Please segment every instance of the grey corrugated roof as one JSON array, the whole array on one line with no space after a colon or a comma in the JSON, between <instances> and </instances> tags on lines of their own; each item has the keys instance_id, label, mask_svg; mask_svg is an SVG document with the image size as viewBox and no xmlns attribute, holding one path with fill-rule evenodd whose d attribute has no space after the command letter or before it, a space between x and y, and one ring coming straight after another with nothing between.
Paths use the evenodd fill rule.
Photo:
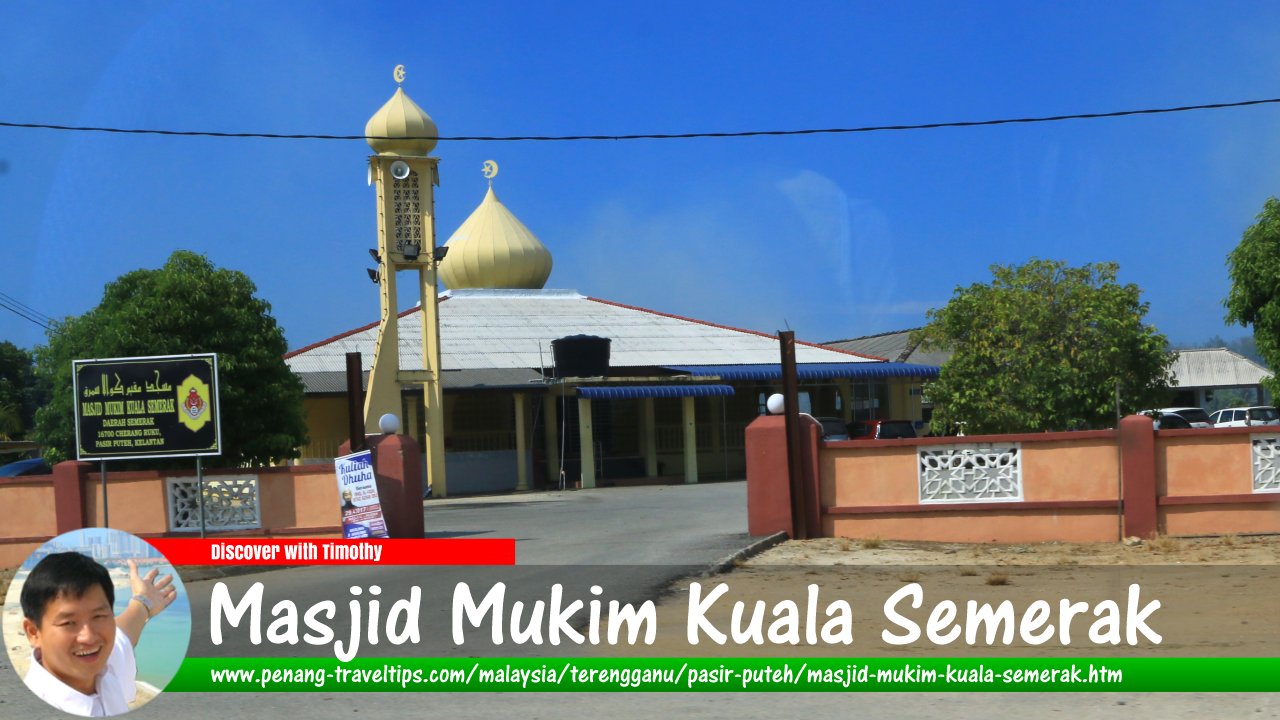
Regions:
<instances>
[{"instance_id":1,"label":"grey corrugated roof","mask_svg":"<svg viewBox=\"0 0 1280 720\"><path fill-rule=\"evenodd\" d=\"M1239 354L1224 348L1190 349L1178 351L1173 367L1174 378L1173 387L1184 388L1249 386L1257 385L1272 374L1268 369Z\"/></svg>"},{"instance_id":2,"label":"grey corrugated roof","mask_svg":"<svg viewBox=\"0 0 1280 720\"><path fill-rule=\"evenodd\" d=\"M659 367L681 365L777 363L780 345L775 337L583 296L572 290L458 290L443 294L440 304L441 359L444 370L539 368L552 366L551 340L582 333L611 339L610 365L614 367ZM287 354L286 361L297 374L344 371L346 351L361 351L364 369L371 366L377 329L374 324ZM422 370L420 317L416 308L399 316L400 361L403 370ZM796 357L799 363L872 362L873 358L797 342Z\"/></svg>"},{"instance_id":3,"label":"grey corrugated roof","mask_svg":"<svg viewBox=\"0 0 1280 720\"><path fill-rule=\"evenodd\" d=\"M924 365L940 366L951 357L952 351L924 351L910 343L910 334L919 328L904 330L822 343L828 347L882 357L894 362L907 362Z\"/></svg>"}]
</instances>

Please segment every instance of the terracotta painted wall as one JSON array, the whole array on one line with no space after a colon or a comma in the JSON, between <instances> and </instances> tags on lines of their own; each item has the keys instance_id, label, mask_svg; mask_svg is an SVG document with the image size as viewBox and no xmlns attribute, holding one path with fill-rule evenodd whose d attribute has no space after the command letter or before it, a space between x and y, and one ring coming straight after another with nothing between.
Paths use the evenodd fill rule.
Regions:
<instances>
[{"instance_id":1,"label":"terracotta painted wall","mask_svg":"<svg viewBox=\"0 0 1280 720\"><path fill-rule=\"evenodd\" d=\"M829 534L842 537L961 542L1033 542L1046 541L1097 542L1118 540L1119 461L1115 433L1108 432L1043 434L995 437L943 438L885 441L852 441L827 444L820 452L822 499L827 512L823 527ZM958 443L1021 443L1023 502L919 504L918 448L937 447Z\"/></svg>"},{"instance_id":2,"label":"terracotta painted wall","mask_svg":"<svg viewBox=\"0 0 1280 720\"><path fill-rule=\"evenodd\" d=\"M820 453L822 504L831 506L916 505L919 498L916 445L906 440L869 443L860 441L828 444Z\"/></svg>"},{"instance_id":3,"label":"terracotta painted wall","mask_svg":"<svg viewBox=\"0 0 1280 720\"><path fill-rule=\"evenodd\" d=\"M1118 450L1114 438L1095 438L1083 440L1066 439L1048 442L1024 442L1022 463L1024 482L1024 501L1031 502L1073 501L1084 500L1118 500L1120 491L1120 475Z\"/></svg>"},{"instance_id":4,"label":"terracotta painted wall","mask_svg":"<svg viewBox=\"0 0 1280 720\"><path fill-rule=\"evenodd\" d=\"M1280 533L1280 497L1274 497L1271 503L1223 504L1192 506L1164 506L1160 508L1162 533L1174 536L1229 535L1236 534L1267 533Z\"/></svg>"},{"instance_id":5,"label":"terracotta painted wall","mask_svg":"<svg viewBox=\"0 0 1280 720\"><path fill-rule=\"evenodd\" d=\"M1252 479L1251 433L1225 429L1206 431L1183 431L1179 433L1159 433L1156 440L1157 489L1161 496L1178 496L1252 493Z\"/></svg>"},{"instance_id":6,"label":"terracotta painted wall","mask_svg":"<svg viewBox=\"0 0 1280 720\"><path fill-rule=\"evenodd\" d=\"M139 535L163 533L167 531L168 519L163 474L151 471L112 473L108 467L107 480L107 508L110 527ZM102 527L102 488L99 473L90 473L87 480L83 485L85 516L92 526Z\"/></svg>"},{"instance_id":7,"label":"terracotta painted wall","mask_svg":"<svg viewBox=\"0 0 1280 720\"><path fill-rule=\"evenodd\" d=\"M919 541L972 543L1091 542L1115 542L1118 538L1118 523L1115 511L1087 509L1020 510L1011 502L1007 510L964 511L962 506L949 506L948 511L923 514L893 513L851 516L827 515L824 519L824 528L831 537L872 538Z\"/></svg>"},{"instance_id":8,"label":"terracotta painted wall","mask_svg":"<svg viewBox=\"0 0 1280 720\"><path fill-rule=\"evenodd\" d=\"M294 523L289 527L309 528L338 526L341 522L340 507L341 503L333 468L322 466L302 466L291 469L292 504L295 509Z\"/></svg>"},{"instance_id":9,"label":"terracotta painted wall","mask_svg":"<svg viewBox=\"0 0 1280 720\"><path fill-rule=\"evenodd\" d=\"M0 479L0 510L4 519L0 529L0 568L14 567L22 563L46 538L56 534L56 524L52 509L54 505L54 491L52 483L48 479L30 480L24 478Z\"/></svg>"},{"instance_id":10,"label":"terracotta painted wall","mask_svg":"<svg viewBox=\"0 0 1280 720\"><path fill-rule=\"evenodd\" d=\"M1155 446L1158 490L1160 494L1158 521L1162 534L1181 536L1264 533L1280 533L1280 493L1254 493L1253 488L1252 438L1257 428L1172 431L1158 434Z\"/></svg>"},{"instance_id":11,"label":"terracotta painted wall","mask_svg":"<svg viewBox=\"0 0 1280 720\"><path fill-rule=\"evenodd\" d=\"M1256 429L1171 430L1147 436L1145 442L1124 446L1115 431L964 438L968 442L1022 443L1023 502L924 504L918 502L917 448L957 443L955 437L876 442L854 441L825 444L820 453L821 482L825 532L834 536L962 542L1115 541L1141 523L1146 534L1190 535L1252 533L1280 533L1280 493L1253 493L1251 441ZM1129 496L1123 507L1141 510L1142 518L1125 516L1121 525L1122 451L1136 474L1127 485ZM1153 432L1145 418L1125 418L1127 432ZM1138 480L1144 472L1156 482L1145 487Z\"/></svg>"}]
</instances>

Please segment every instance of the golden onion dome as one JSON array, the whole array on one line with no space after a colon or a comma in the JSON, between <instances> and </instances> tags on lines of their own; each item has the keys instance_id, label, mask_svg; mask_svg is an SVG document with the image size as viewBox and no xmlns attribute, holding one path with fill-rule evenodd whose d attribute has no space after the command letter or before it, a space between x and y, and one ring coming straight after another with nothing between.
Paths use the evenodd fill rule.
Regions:
<instances>
[{"instance_id":1,"label":"golden onion dome","mask_svg":"<svg viewBox=\"0 0 1280 720\"><path fill-rule=\"evenodd\" d=\"M386 155L427 156L437 144L438 129L431 117L406 94L402 88L398 88L393 95L367 122L364 133L368 143L376 153Z\"/></svg>"},{"instance_id":2,"label":"golden onion dome","mask_svg":"<svg viewBox=\"0 0 1280 720\"><path fill-rule=\"evenodd\" d=\"M491 185L481 203L444 244L450 248L440 267L440 279L451 289L482 288L540 289L545 286L552 268L552 257L550 252L527 227L498 200Z\"/></svg>"}]
</instances>

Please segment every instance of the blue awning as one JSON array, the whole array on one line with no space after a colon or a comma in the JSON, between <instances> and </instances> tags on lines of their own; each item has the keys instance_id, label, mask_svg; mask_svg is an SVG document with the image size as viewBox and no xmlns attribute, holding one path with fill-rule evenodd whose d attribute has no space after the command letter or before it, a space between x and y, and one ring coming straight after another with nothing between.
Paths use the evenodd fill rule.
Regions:
<instances>
[{"instance_id":1,"label":"blue awning","mask_svg":"<svg viewBox=\"0 0 1280 720\"><path fill-rule=\"evenodd\" d=\"M734 394L734 390L731 386L716 384L680 384L676 385L650 386L605 386L577 387L579 397L591 399L617 399L685 397L730 396Z\"/></svg>"},{"instance_id":2,"label":"blue awning","mask_svg":"<svg viewBox=\"0 0 1280 720\"><path fill-rule=\"evenodd\" d=\"M802 381L812 381L834 379L876 379L902 377L912 377L935 380L939 375L939 368L935 366L888 362L864 362L860 363L805 363L797 365L798 378ZM667 369L698 376L716 376L727 381L772 381L781 379L781 364L758 364L754 365L720 365L668 366Z\"/></svg>"}]
</instances>

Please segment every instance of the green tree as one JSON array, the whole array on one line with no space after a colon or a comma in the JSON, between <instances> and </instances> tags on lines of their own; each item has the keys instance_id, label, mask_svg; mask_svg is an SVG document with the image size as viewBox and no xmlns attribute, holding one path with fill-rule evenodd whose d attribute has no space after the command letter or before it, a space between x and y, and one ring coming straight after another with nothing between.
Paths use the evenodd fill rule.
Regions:
<instances>
[{"instance_id":1,"label":"green tree","mask_svg":"<svg viewBox=\"0 0 1280 720\"><path fill-rule=\"evenodd\" d=\"M1246 229L1239 244L1228 256L1227 261L1231 287L1225 303L1227 310L1226 321L1248 327L1252 327L1258 353L1268 368L1274 369L1280 366L1280 200L1272 197L1265 201L1262 212L1257 216L1255 224ZM1280 390L1280 385L1273 376L1263 383L1273 395Z\"/></svg>"},{"instance_id":2,"label":"green tree","mask_svg":"<svg viewBox=\"0 0 1280 720\"><path fill-rule=\"evenodd\" d=\"M35 411L40 401L40 394L36 383L32 355L8 341L0 341L0 439L21 439L32 426Z\"/></svg>"},{"instance_id":3,"label":"green tree","mask_svg":"<svg viewBox=\"0 0 1280 720\"><path fill-rule=\"evenodd\" d=\"M221 411L222 453L219 465L263 464L294 457L306 440L302 384L282 360L287 348L283 333L270 314L270 305L256 296L253 282L240 271L216 268L206 257L189 251L175 251L161 269L130 271L107 285L99 305L87 313L55 324L48 334L48 344L36 349L36 370L51 389L51 401L37 412L35 435L52 461L75 458L71 366L74 359L164 355L217 352Z\"/></svg>"},{"instance_id":4,"label":"green tree","mask_svg":"<svg viewBox=\"0 0 1280 720\"><path fill-rule=\"evenodd\" d=\"M25 440L33 427L36 409L43 403L46 395L42 386L36 380L32 354L7 341L0 341L0 440ZM22 458L26 453L0 453L0 465Z\"/></svg>"},{"instance_id":5,"label":"green tree","mask_svg":"<svg viewBox=\"0 0 1280 720\"><path fill-rule=\"evenodd\" d=\"M1119 383L1122 412L1159 405L1166 396L1172 355L1167 350L1167 338L1142 321L1148 309L1137 286L1117 284L1117 264L1101 263L1069 268L1064 262L1034 259L1022 266L992 266L993 282L957 288L947 305L928 314L929 323L916 334L926 347L951 349L954 354L942 367L940 378L926 385L925 394L934 403L933 432L954 432L956 422L964 422L966 432L1000 433L1074 429L1115 425L1115 393Z\"/></svg>"}]
</instances>

